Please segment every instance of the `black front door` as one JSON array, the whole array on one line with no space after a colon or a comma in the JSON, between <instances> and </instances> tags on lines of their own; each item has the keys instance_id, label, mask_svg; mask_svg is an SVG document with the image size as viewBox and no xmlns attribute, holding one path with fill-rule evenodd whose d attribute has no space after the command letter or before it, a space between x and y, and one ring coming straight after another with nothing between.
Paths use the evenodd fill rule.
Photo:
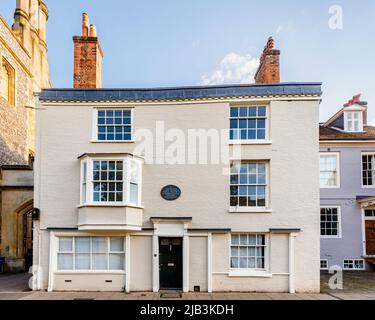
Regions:
<instances>
[{"instance_id":1,"label":"black front door","mask_svg":"<svg viewBox=\"0 0 375 320\"><path fill-rule=\"evenodd\" d=\"M182 269L183 269L182 264L182 238L159 238L159 251L160 289L169 290L182 290L182 284L183 280Z\"/></svg>"}]
</instances>

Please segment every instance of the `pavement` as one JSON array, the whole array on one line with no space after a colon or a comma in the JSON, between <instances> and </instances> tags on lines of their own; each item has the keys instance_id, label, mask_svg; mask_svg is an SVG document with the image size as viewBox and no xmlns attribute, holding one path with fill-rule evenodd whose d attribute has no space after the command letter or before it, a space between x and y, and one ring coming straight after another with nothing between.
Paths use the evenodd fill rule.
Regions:
<instances>
[{"instance_id":1,"label":"pavement","mask_svg":"<svg viewBox=\"0 0 375 320\"><path fill-rule=\"evenodd\" d=\"M331 290L328 286L328 281L331 275L325 274L321 275L321 294L306 294L254 293L191 293L181 294L181 297L174 295L170 295L170 297L161 297L161 293L133 293L129 294L118 292L45 292L40 291L36 292L28 291L28 284L29 274L4 275L0 275L0 300L165 300L266 300L375 300L375 272L348 272L344 274L344 286L343 290Z\"/></svg>"}]
</instances>

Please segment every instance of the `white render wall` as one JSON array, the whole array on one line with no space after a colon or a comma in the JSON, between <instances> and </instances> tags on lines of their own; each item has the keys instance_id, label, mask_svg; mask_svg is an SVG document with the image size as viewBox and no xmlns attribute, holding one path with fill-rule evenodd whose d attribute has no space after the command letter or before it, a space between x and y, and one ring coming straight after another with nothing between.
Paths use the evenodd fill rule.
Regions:
<instances>
[{"instance_id":1,"label":"white render wall","mask_svg":"<svg viewBox=\"0 0 375 320\"><path fill-rule=\"evenodd\" d=\"M231 228L233 232L268 232L270 228L299 228L303 231L295 239L295 287L298 292L319 292L319 172L318 117L319 101L274 101L270 102L270 145L243 145L243 160L266 160L270 162L270 205L273 213L229 214L229 177L222 174L223 165L144 165L142 197L144 227L153 227L149 217L192 216L191 228ZM37 146L35 188L35 204L41 211L40 228L73 228L77 226L77 207L79 203L80 163L77 157L85 153L132 153L136 145L132 143L92 143L93 108L88 105L45 106L37 112ZM155 121L164 120L166 128L178 128L183 130L205 128L229 129L229 103L212 103L202 102L193 104L166 105L134 105L134 120L135 130L143 128L155 130ZM213 290L226 291L247 290L264 291L288 291L288 275L276 275L271 278L234 278L224 274L213 275ZM272 235L271 244L272 273L288 273L288 246L287 235ZM213 236L213 272L229 273L229 236ZM167 184L177 184L182 190L181 198L171 203L160 198L160 189ZM139 256L150 250L151 243L142 239L143 244L132 244L132 258L136 261L143 260L133 251L141 250ZM150 288L149 283L138 279L130 282L132 290L145 290ZM48 270L48 254L38 255L43 269ZM44 247L48 246L48 232L41 232L41 243ZM43 277L41 289L47 289L47 283ZM197 279L204 286L206 274L202 274L201 280ZM145 268L145 275L150 273Z\"/></svg>"}]
</instances>

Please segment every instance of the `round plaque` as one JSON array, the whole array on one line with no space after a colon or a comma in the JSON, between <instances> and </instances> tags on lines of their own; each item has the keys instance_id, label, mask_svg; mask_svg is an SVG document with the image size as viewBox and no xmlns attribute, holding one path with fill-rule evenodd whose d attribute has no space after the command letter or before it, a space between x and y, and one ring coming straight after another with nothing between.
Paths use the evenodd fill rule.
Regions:
<instances>
[{"instance_id":1,"label":"round plaque","mask_svg":"<svg viewBox=\"0 0 375 320\"><path fill-rule=\"evenodd\" d=\"M180 188L174 185L169 185L162 188L161 193L162 198L168 201L172 201L176 200L181 196L181 192Z\"/></svg>"}]
</instances>

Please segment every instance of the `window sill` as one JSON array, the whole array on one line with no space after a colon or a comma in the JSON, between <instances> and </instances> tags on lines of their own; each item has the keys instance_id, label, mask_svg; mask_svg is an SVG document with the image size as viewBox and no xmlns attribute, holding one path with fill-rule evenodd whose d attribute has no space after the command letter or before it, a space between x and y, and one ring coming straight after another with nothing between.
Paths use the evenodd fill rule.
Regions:
<instances>
[{"instance_id":1,"label":"window sill","mask_svg":"<svg viewBox=\"0 0 375 320\"><path fill-rule=\"evenodd\" d=\"M92 143L113 143L117 144L122 143L128 144L135 143L135 140L124 140L114 141L110 141L94 140L89 141Z\"/></svg>"},{"instance_id":2,"label":"window sill","mask_svg":"<svg viewBox=\"0 0 375 320\"><path fill-rule=\"evenodd\" d=\"M139 206L132 204L120 203L122 204L110 203L85 203L87 204L78 205L77 208L92 207L117 207L115 208L122 207L127 207L140 209L144 209L144 207L143 206Z\"/></svg>"},{"instance_id":3,"label":"window sill","mask_svg":"<svg viewBox=\"0 0 375 320\"><path fill-rule=\"evenodd\" d=\"M321 236L321 239L324 240L333 240L335 239L338 240L343 238L340 236Z\"/></svg>"},{"instance_id":4,"label":"window sill","mask_svg":"<svg viewBox=\"0 0 375 320\"><path fill-rule=\"evenodd\" d=\"M93 274L98 275L102 274L107 275L111 274L120 275L126 274L126 272L124 271L101 271L83 270L69 270L65 271L63 270L59 270L61 271L56 271L53 273L61 275L68 274L66 275L79 274L88 274L86 275Z\"/></svg>"},{"instance_id":5,"label":"window sill","mask_svg":"<svg viewBox=\"0 0 375 320\"><path fill-rule=\"evenodd\" d=\"M250 213L272 213L272 209L265 208L261 208L243 207L230 207L230 208L228 212L232 214L241 213L245 213L243 214Z\"/></svg>"},{"instance_id":6,"label":"window sill","mask_svg":"<svg viewBox=\"0 0 375 320\"><path fill-rule=\"evenodd\" d=\"M261 271L243 270L242 271L236 270L231 270L229 273L229 277L248 277L267 278L272 278L273 274L265 271Z\"/></svg>"},{"instance_id":7,"label":"window sill","mask_svg":"<svg viewBox=\"0 0 375 320\"><path fill-rule=\"evenodd\" d=\"M270 145L272 144L272 140L230 140L229 143L229 145Z\"/></svg>"},{"instance_id":8,"label":"window sill","mask_svg":"<svg viewBox=\"0 0 375 320\"><path fill-rule=\"evenodd\" d=\"M342 187L338 186L333 186L335 187L320 187L321 191L322 190L328 189L326 190L335 189L339 189Z\"/></svg>"}]
</instances>

